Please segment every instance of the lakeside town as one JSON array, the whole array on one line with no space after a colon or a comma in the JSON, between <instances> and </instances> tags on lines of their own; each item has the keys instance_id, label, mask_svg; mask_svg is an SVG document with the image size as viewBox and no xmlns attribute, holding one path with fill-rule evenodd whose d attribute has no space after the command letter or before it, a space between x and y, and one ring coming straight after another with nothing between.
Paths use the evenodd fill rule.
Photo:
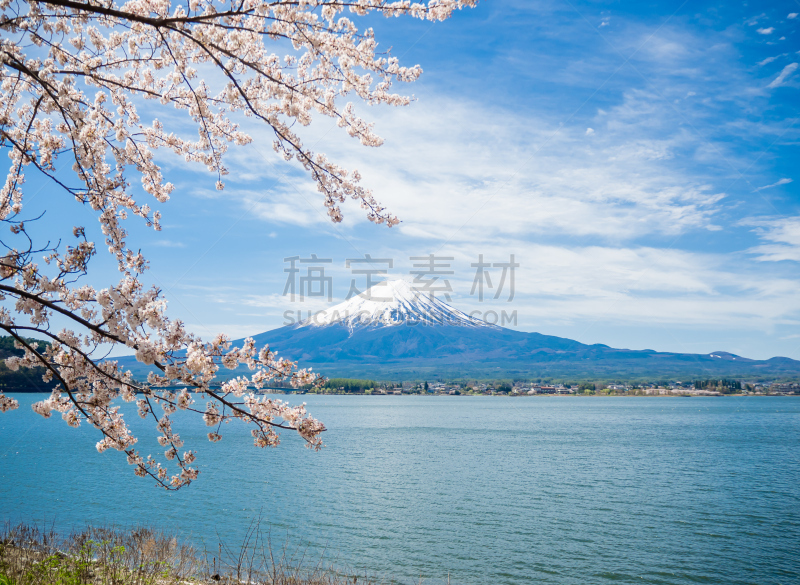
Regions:
<instances>
[{"instance_id":1,"label":"lakeside town","mask_svg":"<svg viewBox=\"0 0 800 585\"><path fill-rule=\"evenodd\" d=\"M278 390L299 393L372 395L415 395L457 396L461 395L536 396L556 395L561 396L748 396L779 396L800 395L800 383L775 381L761 382L738 380L694 380L685 382L619 383L594 382L568 383L550 383L522 381L506 382L442 382L412 381L380 383L370 380L330 379L321 387L293 391L288 388L269 388L265 392Z\"/></svg>"}]
</instances>

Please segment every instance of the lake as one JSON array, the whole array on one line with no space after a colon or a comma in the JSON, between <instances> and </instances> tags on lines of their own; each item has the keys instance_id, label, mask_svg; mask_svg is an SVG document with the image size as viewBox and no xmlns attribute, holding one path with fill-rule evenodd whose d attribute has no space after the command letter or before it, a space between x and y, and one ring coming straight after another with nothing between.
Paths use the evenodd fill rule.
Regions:
<instances>
[{"instance_id":1,"label":"lake","mask_svg":"<svg viewBox=\"0 0 800 585\"><path fill-rule=\"evenodd\" d=\"M452 584L585 583L653 583L786 584L800 581L800 397L667 398L543 397L292 396L307 402L309 411L328 426L322 452L310 452L292 435L276 450L255 449L245 427L231 424L221 443L209 444L202 421L178 417L174 426L190 448L199 450L200 480L176 493L155 489L151 480L137 478L118 452L96 453L97 432L87 426L71 430L57 415L46 421L31 411L30 404L44 395L19 394L20 409L0 416L0 519L52 524L63 531L88 523L145 524L177 530L183 538L216 550L219 538L231 545L240 542L250 522L259 517L274 539L305 550L308 558L324 553L360 571L410 582L440 583L450 576ZM160 451L152 432L143 431L138 447L143 454ZM132 427L142 424L129 407Z\"/></svg>"}]
</instances>

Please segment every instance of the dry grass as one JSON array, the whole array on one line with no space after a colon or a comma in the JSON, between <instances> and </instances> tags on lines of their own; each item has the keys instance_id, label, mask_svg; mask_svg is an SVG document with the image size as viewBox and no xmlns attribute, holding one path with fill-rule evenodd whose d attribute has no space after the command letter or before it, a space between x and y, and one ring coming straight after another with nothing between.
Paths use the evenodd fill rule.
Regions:
<instances>
[{"instance_id":1,"label":"dry grass","mask_svg":"<svg viewBox=\"0 0 800 585\"><path fill-rule=\"evenodd\" d=\"M14 526L6 525L0 534L0 584L4 578L8 585L146 585L178 583L194 577L200 567L197 553L192 547L179 543L176 538L148 528L125 530L89 527L62 537L54 529L44 530L34 526L20 524Z\"/></svg>"},{"instance_id":2,"label":"dry grass","mask_svg":"<svg viewBox=\"0 0 800 585\"><path fill-rule=\"evenodd\" d=\"M52 529L42 529L27 524L5 525L0 531L0 585L189 585L193 584L234 585L378 585L387 581L338 569L322 558L310 564L304 551L283 546L276 555L269 539L260 528L260 522L254 522L248 530L243 543L233 547L221 543L213 553L201 551L182 543L173 535L147 528L120 529L88 527L82 531L63 536Z\"/></svg>"}]
</instances>

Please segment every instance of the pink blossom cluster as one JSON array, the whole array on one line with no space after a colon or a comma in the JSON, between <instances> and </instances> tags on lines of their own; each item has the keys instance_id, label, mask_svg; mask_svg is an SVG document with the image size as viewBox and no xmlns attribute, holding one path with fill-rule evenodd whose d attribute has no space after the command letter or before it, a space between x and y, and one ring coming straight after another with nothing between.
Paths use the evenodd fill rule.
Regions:
<instances>
[{"instance_id":1,"label":"pink blossom cluster","mask_svg":"<svg viewBox=\"0 0 800 585\"><path fill-rule=\"evenodd\" d=\"M221 425L236 420L251 424L255 446L277 446L279 429L295 430L311 448L320 448L324 425L307 414L304 407L256 396L255 392L271 380L288 379L297 387L318 382L320 377L278 357L270 348L257 349L251 338L237 348L223 335L207 343L186 331L183 322L168 318L162 291L142 285L141 277L149 264L136 247L129 245L125 221L132 215L159 231L161 214L135 198L128 174L137 174L141 190L163 205L175 188L163 176L155 154L163 148L214 173L218 190L227 172L223 159L229 145L249 144L251 137L241 130L235 118L254 118L272 132L275 150L287 160L297 160L312 176L333 222L342 221L341 202L357 199L371 221L391 226L398 223L360 183L359 171L349 171L305 147L298 133L316 115L331 117L351 136L370 147L383 141L345 98L352 94L368 104L406 105L411 99L392 92L393 81L412 82L421 74L420 66L404 67L388 53L379 53L372 29L359 30L355 18L374 13L439 21L477 0L433 0L426 2L371 0L129 0L45 1L0 0L0 144L9 153L10 167L0 190L0 220L9 225L13 239L0 259L0 330L14 337L24 356L6 359L9 369L43 367L45 382L54 384L51 396L32 407L45 418L58 411L70 427L86 422L102 433L96 449L123 451L137 475L153 477L164 488L176 489L197 479L196 453L184 447L170 417L177 409L197 413L212 429L207 438L214 443L222 439ZM22 216L24 183L30 168L97 214L107 251L116 259L120 277L117 283L101 289L81 282L97 249L82 227L73 228L73 245L36 246ZM164 460L140 455L118 401L135 402L139 416L153 421ZM147 380L137 380L114 361L100 359L113 345L126 346L140 362L153 366ZM190 119L198 132L192 139L178 134L155 116L159 107L176 109ZM220 369L232 370L244 367L252 373L215 385ZM0 413L19 407L17 401L0 393ZM33 334L48 339L50 345L39 347L25 336ZM208 401L205 407L195 406L197 397ZM270 47L290 52L279 57ZM69 324L57 330L53 322ZM71 171L60 174L65 162Z\"/></svg>"}]
</instances>

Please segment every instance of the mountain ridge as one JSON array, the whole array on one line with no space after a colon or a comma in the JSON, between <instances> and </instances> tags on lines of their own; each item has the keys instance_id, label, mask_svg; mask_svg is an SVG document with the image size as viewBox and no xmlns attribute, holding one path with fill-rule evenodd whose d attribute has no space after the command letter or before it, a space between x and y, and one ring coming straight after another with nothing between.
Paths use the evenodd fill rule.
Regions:
<instances>
[{"instance_id":1,"label":"mountain ridge","mask_svg":"<svg viewBox=\"0 0 800 585\"><path fill-rule=\"evenodd\" d=\"M385 281L350 299L298 322L252 336L258 346L268 345L282 356L327 376L385 379L525 378L620 379L680 379L726 377L800 379L800 361L783 357L755 360L724 351L696 354L613 348L604 344L584 344L574 340L532 332L522 332L487 323L452 307L406 281ZM147 369L130 357L119 361L138 375ZM245 372L220 370L222 378Z\"/></svg>"},{"instance_id":2,"label":"mountain ridge","mask_svg":"<svg viewBox=\"0 0 800 585\"><path fill-rule=\"evenodd\" d=\"M310 365L328 375L371 376L398 376L435 375L465 377L489 377L501 370L502 375L515 375L523 377L570 376L590 377L627 376L711 376L731 374L757 376L800 376L800 361L779 357L756 361L721 350L707 354L689 354L613 348L604 344L584 344L574 340L532 332L523 332L505 328L478 320L436 298L432 299L406 281L384 281L360 295L300 322L253 336L257 344L268 344L288 359L299 360L304 367Z\"/></svg>"}]
</instances>

